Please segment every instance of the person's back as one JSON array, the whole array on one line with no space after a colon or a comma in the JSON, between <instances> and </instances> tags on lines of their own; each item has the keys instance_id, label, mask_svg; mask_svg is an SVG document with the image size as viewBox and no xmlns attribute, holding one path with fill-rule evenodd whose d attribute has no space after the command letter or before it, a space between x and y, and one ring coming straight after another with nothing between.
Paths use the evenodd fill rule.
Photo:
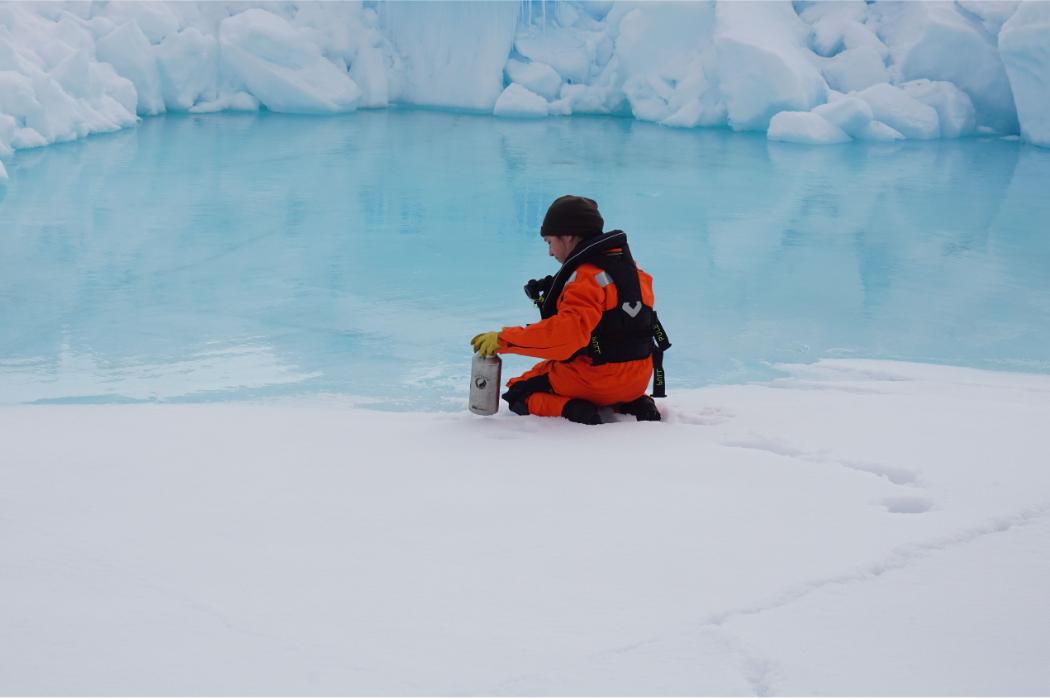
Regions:
<instances>
[{"instance_id":1,"label":"person's back","mask_svg":"<svg viewBox=\"0 0 1050 700\"><path fill-rule=\"evenodd\" d=\"M610 405L641 420L660 420L660 415L646 390L654 369L653 355L669 347L655 314L652 277L635 264L623 231L602 233L603 222L594 200L566 195L552 203L540 231L552 254L563 265L556 275L540 280L531 280L525 289L540 309L542 320L536 323L478 335L471 342L482 355L498 352L532 356L545 360L523 375L510 380L504 397L512 411L524 415L563 416L577 422L596 424L601 422L597 407ZM653 344L654 332L665 342ZM662 380L662 369L657 367L657 381Z\"/></svg>"}]
</instances>

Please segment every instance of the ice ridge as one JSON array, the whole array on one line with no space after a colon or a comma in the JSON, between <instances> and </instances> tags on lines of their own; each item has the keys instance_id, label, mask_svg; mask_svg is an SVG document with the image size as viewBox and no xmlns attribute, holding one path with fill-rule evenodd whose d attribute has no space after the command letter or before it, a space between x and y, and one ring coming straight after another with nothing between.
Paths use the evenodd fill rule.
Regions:
<instances>
[{"instance_id":1,"label":"ice ridge","mask_svg":"<svg viewBox=\"0 0 1050 700\"><path fill-rule=\"evenodd\" d=\"M256 110L326 114L401 104L478 111L509 117L612 113L681 128L720 126L767 133L770 139L814 143L872 140L954 138L975 133L1019 134L1031 143L1050 147L1050 2L715 2L601 2L576 0L479 3L449 0L424 3L353 2L228 3L224 2L0 3L0 159L14 151L132 126L140 117L171 111Z\"/></svg>"}]
</instances>

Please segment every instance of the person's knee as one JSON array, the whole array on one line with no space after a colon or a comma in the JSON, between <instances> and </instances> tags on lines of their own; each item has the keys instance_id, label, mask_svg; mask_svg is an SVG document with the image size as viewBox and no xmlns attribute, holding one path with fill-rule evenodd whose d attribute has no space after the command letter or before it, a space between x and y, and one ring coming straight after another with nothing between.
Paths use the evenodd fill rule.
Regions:
<instances>
[{"instance_id":1,"label":"person's knee","mask_svg":"<svg viewBox=\"0 0 1050 700\"><path fill-rule=\"evenodd\" d=\"M543 374L524 379L512 380L507 391L501 396L508 404L511 411L520 415L528 415L531 411L529 406L530 398L538 393L553 393L548 374Z\"/></svg>"},{"instance_id":2,"label":"person's knee","mask_svg":"<svg viewBox=\"0 0 1050 700\"><path fill-rule=\"evenodd\" d=\"M528 396L527 403L528 414L547 417L556 417L561 416L565 404L570 400L569 397L562 396L551 392L538 392Z\"/></svg>"},{"instance_id":3,"label":"person's knee","mask_svg":"<svg viewBox=\"0 0 1050 700\"><path fill-rule=\"evenodd\" d=\"M599 413L599 406L585 399L573 398L545 392L539 392L528 396L526 414L549 417L562 417L573 422L589 425L597 425L603 422Z\"/></svg>"}]
</instances>

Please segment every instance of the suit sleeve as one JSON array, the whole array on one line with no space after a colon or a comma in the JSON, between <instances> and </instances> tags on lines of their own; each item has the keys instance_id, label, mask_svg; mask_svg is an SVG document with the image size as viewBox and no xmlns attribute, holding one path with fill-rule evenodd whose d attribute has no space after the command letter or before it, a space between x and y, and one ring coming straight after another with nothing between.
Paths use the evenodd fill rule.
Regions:
<instances>
[{"instance_id":1,"label":"suit sleeve","mask_svg":"<svg viewBox=\"0 0 1050 700\"><path fill-rule=\"evenodd\" d=\"M578 274L575 280L565 285L558 301L558 312L553 316L532 324L516 327L505 327L499 334L500 352L561 361L569 359L575 352L588 345L592 332L599 322L604 311L605 291L595 281L592 275Z\"/></svg>"}]
</instances>

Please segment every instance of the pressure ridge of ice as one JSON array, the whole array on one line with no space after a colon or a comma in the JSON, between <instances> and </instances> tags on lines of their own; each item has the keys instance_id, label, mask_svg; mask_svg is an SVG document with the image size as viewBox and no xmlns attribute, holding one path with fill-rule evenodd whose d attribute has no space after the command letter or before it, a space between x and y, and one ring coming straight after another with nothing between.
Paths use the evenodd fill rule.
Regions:
<instances>
[{"instance_id":1,"label":"pressure ridge of ice","mask_svg":"<svg viewBox=\"0 0 1050 700\"><path fill-rule=\"evenodd\" d=\"M1050 147L1050 2L694 2L684 3L545 1L521 2L329 3L113 2L3 3L0 7L0 159L18 150L132 126L139 117L171 111L268 110L297 113L334 113L399 104L479 111L514 117L589 113L627 115L676 127L728 126L736 130L767 131L771 139L828 144L852 139L953 138L974 133L1019 134L1032 143Z\"/></svg>"}]
</instances>

